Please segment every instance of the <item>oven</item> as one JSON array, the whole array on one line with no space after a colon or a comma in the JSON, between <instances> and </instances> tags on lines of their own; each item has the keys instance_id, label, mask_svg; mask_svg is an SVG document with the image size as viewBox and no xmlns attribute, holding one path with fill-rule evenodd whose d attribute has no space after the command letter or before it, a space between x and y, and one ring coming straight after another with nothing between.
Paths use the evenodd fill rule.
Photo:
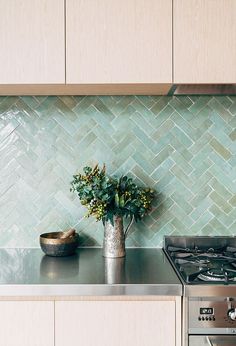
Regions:
<instances>
[{"instance_id":1,"label":"oven","mask_svg":"<svg viewBox=\"0 0 236 346\"><path fill-rule=\"evenodd\" d=\"M188 303L188 322L187 326L188 332L188 346L236 346L236 297L190 297L187 299Z\"/></svg>"},{"instance_id":2,"label":"oven","mask_svg":"<svg viewBox=\"0 0 236 346\"><path fill-rule=\"evenodd\" d=\"M236 336L230 336L221 335L217 336L190 336L189 339L189 346L235 346L236 344Z\"/></svg>"},{"instance_id":3,"label":"oven","mask_svg":"<svg viewBox=\"0 0 236 346\"><path fill-rule=\"evenodd\" d=\"M164 251L178 275L183 284L182 325L183 346L236 346L236 237L205 237L167 236L165 239L165 246Z\"/></svg>"}]
</instances>

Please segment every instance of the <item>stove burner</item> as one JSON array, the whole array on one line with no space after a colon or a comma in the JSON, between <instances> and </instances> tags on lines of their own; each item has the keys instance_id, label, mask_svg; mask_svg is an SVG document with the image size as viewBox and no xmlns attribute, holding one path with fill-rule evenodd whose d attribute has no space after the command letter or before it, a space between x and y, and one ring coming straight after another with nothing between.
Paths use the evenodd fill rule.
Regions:
<instances>
[{"instance_id":1,"label":"stove burner","mask_svg":"<svg viewBox=\"0 0 236 346\"><path fill-rule=\"evenodd\" d=\"M199 274L198 277L200 280L207 281L219 281L223 282L234 281L235 273L234 273L223 268L212 268Z\"/></svg>"}]
</instances>

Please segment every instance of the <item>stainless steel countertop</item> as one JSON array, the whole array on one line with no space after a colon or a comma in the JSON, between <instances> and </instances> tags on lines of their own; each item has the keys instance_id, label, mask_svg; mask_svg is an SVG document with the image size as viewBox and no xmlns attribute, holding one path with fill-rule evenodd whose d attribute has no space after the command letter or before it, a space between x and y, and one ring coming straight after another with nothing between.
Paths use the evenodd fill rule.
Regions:
<instances>
[{"instance_id":1,"label":"stainless steel countertop","mask_svg":"<svg viewBox=\"0 0 236 346\"><path fill-rule=\"evenodd\" d=\"M74 256L59 258L44 256L41 249L0 249L0 296L49 296L114 295L167 295L178 296L182 295L182 285L166 257L161 249L147 248L127 249L127 254L125 258L117 259L111 259L102 257L102 250L94 248L80 248Z\"/></svg>"}]
</instances>

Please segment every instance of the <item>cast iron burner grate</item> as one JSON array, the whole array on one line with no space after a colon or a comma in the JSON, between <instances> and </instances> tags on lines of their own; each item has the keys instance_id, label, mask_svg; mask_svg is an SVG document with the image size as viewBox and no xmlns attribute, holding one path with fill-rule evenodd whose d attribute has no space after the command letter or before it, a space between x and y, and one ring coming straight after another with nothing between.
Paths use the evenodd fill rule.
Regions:
<instances>
[{"instance_id":1,"label":"cast iron burner grate","mask_svg":"<svg viewBox=\"0 0 236 346\"><path fill-rule=\"evenodd\" d=\"M233 282L236 283L236 248L228 246L218 247L200 248L196 246L192 248L184 248L172 246L168 246L167 249L170 256L175 266L179 273L180 273L187 283L193 283L195 284L203 282L216 283L214 284L221 283L228 284Z\"/></svg>"}]
</instances>

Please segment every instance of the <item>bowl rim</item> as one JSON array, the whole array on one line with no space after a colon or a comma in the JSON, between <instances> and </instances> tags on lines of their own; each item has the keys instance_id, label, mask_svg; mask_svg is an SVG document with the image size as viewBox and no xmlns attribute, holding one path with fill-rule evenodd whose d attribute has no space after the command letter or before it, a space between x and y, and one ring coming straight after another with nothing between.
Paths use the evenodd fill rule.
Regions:
<instances>
[{"instance_id":1,"label":"bowl rim","mask_svg":"<svg viewBox=\"0 0 236 346\"><path fill-rule=\"evenodd\" d=\"M52 237L49 236L51 235L62 234L63 232L59 231L61 232L50 232L44 233L40 235L40 244L58 245L75 243L78 242L79 238L79 234L77 233L74 234L74 235L67 238L63 239Z\"/></svg>"}]
</instances>

